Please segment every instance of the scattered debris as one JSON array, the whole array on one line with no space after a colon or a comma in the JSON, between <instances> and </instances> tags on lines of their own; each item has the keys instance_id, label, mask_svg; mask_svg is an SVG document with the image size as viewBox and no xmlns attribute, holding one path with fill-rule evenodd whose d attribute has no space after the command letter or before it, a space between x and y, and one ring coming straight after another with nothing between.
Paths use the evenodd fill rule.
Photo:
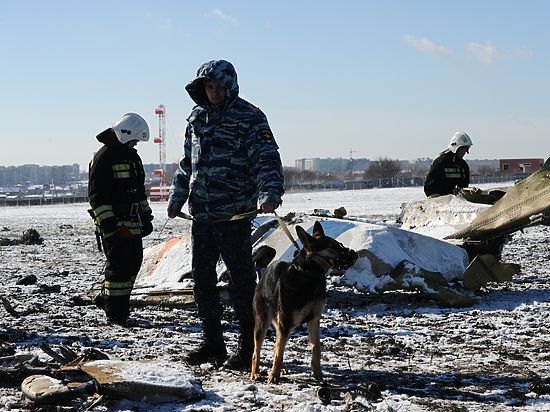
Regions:
<instances>
[{"instance_id":1,"label":"scattered debris","mask_svg":"<svg viewBox=\"0 0 550 412\"><path fill-rule=\"evenodd\" d=\"M32 244L38 245L43 243L43 239L41 238L39 232L32 228L24 232L20 239L16 239L0 238L0 246L13 246L21 244L30 245L34 245Z\"/></svg>"},{"instance_id":2,"label":"scattered debris","mask_svg":"<svg viewBox=\"0 0 550 412\"><path fill-rule=\"evenodd\" d=\"M4 356L13 355L15 352L15 344L1 340L0 341L0 356ZM2 362L2 358L0 358L0 363Z\"/></svg>"},{"instance_id":3,"label":"scattered debris","mask_svg":"<svg viewBox=\"0 0 550 412\"><path fill-rule=\"evenodd\" d=\"M0 300L2 301L2 304L6 311L7 312L11 315L17 318L18 316L19 318L20 314L17 310L16 311L13 307L10 301L6 298L2 296L0 296Z\"/></svg>"},{"instance_id":4,"label":"scattered debris","mask_svg":"<svg viewBox=\"0 0 550 412\"><path fill-rule=\"evenodd\" d=\"M312 215L314 216L327 217L332 217L332 216L329 210L327 209L314 208Z\"/></svg>"},{"instance_id":5,"label":"scattered debris","mask_svg":"<svg viewBox=\"0 0 550 412\"><path fill-rule=\"evenodd\" d=\"M478 302L476 298L468 290L462 290L458 284L451 286L447 279L441 273L426 270L417 266L406 260L402 260L389 274L393 279L397 288L407 290L420 291L433 297L441 307L447 307L461 308L471 306Z\"/></svg>"},{"instance_id":6,"label":"scattered debris","mask_svg":"<svg viewBox=\"0 0 550 412\"><path fill-rule=\"evenodd\" d=\"M481 255L477 255L468 266L464 274L464 287L470 290L477 291L479 290L489 282L504 282L511 281L513 275L517 274L520 270L520 266L516 264L504 263L500 262L496 257L490 254L485 254Z\"/></svg>"},{"instance_id":7,"label":"scattered debris","mask_svg":"<svg viewBox=\"0 0 550 412\"><path fill-rule=\"evenodd\" d=\"M16 285L31 285L36 284L37 280L37 277L33 274L29 275L28 275L22 278L18 281L17 280Z\"/></svg>"},{"instance_id":8,"label":"scattered debris","mask_svg":"<svg viewBox=\"0 0 550 412\"><path fill-rule=\"evenodd\" d=\"M54 362L41 362L35 354L22 354L0 357L0 383L21 383L21 392L31 401L39 405L63 405L79 397L87 398L94 394L99 396L92 402L96 406L103 398L98 392L125 399L155 403L189 401L203 398L205 394L201 383L186 367L176 364L157 361L111 361L107 355L94 348L87 348L80 354L62 344L55 350L47 344L43 344L39 346Z\"/></svg>"},{"instance_id":9,"label":"scattered debris","mask_svg":"<svg viewBox=\"0 0 550 412\"><path fill-rule=\"evenodd\" d=\"M191 371L182 365L157 361L119 361L104 360L84 363L79 368L97 381L102 391L120 397L132 400L154 403L159 403L196 400L205 397L201 382L195 378Z\"/></svg>"},{"instance_id":10,"label":"scattered debris","mask_svg":"<svg viewBox=\"0 0 550 412\"><path fill-rule=\"evenodd\" d=\"M38 356L31 354L15 354L10 356L6 356L0 359L0 383L11 384L19 384L26 378L29 376L39 374L46 374L50 375L52 372L52 365L49 365L39 360ZM59 365L53 365L54 369Z\"/></svg>"},{"instance_id":11,"label":"scattered debris","mask_svg":"<svg viewBox=\"0 0 550 412\"><path fill-rule=\"evenodd\" d=\"M334 209L333 213L333 217L338 218L344 218L347 214L347 210L344 208L346 207L340 207L336 209Z\"/></svg>"},{"instance_id":12,"label":"scattered debris","mask_svg":"<svg viewBox=\"0 0 550 412\"><path fill-rule=\"evenodd\" d=\"M538 379L536 380L530 384L528 388L530 392L536 393L538 395L545 395L550 394L550 379L542 380L543 379Z\"/></svg>"},{"instance_id":13,"label":"scattered debris","mask_svg":"<svg viewBox=\"0 0 550 412\"><path fill-rule=\"evenodd\" d=\"M96 391L96 386L93 380L70 387L64 384L61 380L45 375L31 375L23 380L21 384L21 389L23 394L32 401L38 404L63 404L70 400L83 395L88 396Z\"/></svg>"},{"instance_id":14,"label":"scattered debris","mask_svg":"<svg viewBox=\"0 0 550 412\"><path fill-rule=\"evenodd\" d=\"M312 215L322 217L343 218L347 215L347 211L345 207L342 207L344 206L336 208L331 214L330 210L318 208L314 209Z\"/></svg>"},{"instance_id":15,"label":"scattered debris","mask_svg":"<svg viewBox=\"0 0 550 412\"><path fill-rule=\"evenodd\" d=\"M73 306L86 306L93 305L94 303L92 300L86 297L80 296L76 295L78 296L73 296L69 299Z\"/></svg>"},{"instance_id":16,"label":"scattered debris","mask_svg":"<svg viewBox=\"0 0 550 412\"><path fill-rule=\"evenodd\" d=\"M21 238L21 242L22 244L31 245L36 244L36 245L44 243L43 242L43 240L37 230L36 230L32 228L24 232Z\"/></svg>"},{"instance_id":17,"label":"scattered debris","mask_svg":"<svg viewBox=\"0 0 550 412\"><path fill-rule=\"evenodd\" d=\"M61 290L61 286L59 285L51 285L41 284L40 286L39 284L39 289L40 293L59 293Z\"/></svg>"}]
</instances>

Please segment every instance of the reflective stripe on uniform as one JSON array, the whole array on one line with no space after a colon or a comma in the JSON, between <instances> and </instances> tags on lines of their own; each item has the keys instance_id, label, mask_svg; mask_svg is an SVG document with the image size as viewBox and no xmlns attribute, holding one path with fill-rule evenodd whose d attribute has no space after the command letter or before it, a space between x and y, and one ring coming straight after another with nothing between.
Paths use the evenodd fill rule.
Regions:
<instances>
[{"instance_id":1,"label":"reflective stripe on uniform","mask_svg":"<svg viewBox=\"0 0 550 412\"><path fill-rule=\"evenodd\" d=\"M114 164L113 166L112 164L113 175L115 179L130 178L131 176L130 169L131 171L131 166L128 164Z\"/></svg>"},{"instance_id":2,"label":"reflective stripe on uniform","mask_svg":"<svg viewBox=\"0 0 550 412\"><path fill-rule=\"evenodd\" d=\"M465 177L465 174L461 168L445 168L444 171L445 177L448 178L453 178L457 179L460 178Z\"/></svg>"},{"instance_id":3,"label":"reflective stripe on uniform","mask_svg":"<svg viewBox=\"0 0 550 412\"><path fill-rule=\"evenodd\" d=\"M112 296L125 296L130 295L134 284L135 276L134 279L130 281L124 282L105 281L104 284L105 295Z\"/></svg>"},{"instance_id":4,"label":"reflective stripe on uniform","mask_svg":"<svg viewBox=\"0 0 550 412\"><path fill-rule=\"evenodd\" d=\"M97 207L93 211L99 225L103 221L108 218L114 217L115 216L112 209L112 205L101 205Z\"/></svg>"}]
</instances>

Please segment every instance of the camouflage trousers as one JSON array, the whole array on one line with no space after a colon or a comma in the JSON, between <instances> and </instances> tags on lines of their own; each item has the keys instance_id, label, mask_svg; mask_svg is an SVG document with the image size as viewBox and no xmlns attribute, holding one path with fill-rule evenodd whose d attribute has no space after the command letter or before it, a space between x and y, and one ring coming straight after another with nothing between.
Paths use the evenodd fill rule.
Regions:
<instances>
[{"instance_id":1,"label":"camouflage trousers","mask_svg":"<svg viewBox=\"0 0 550 412\"><path fill-rule=\"evenodd\" d=\"M229 291L231 302L237 318L241 324L253 324L252 303L256 282L256 275L252 260L251 229L250 221L245 219L231 222L193 222L192 229L192 271L194 283L194 294L199 316L204 321L221 319L222 309L219 290L217 287L218 279L216 271L216 266L220 257L224 260L229 276Z\"/></svg>"}]
</instances>

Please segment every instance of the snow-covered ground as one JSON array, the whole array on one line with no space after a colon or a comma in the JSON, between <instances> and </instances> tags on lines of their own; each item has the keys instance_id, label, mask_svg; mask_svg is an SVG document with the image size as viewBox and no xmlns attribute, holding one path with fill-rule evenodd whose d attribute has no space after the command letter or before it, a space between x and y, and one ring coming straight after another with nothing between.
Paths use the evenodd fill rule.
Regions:
<instances>
[{"instance_id":1,"label":"snow-covered ground","mask_svg":"<svg viewBox=\"0 0 550 412\"><path fill-rule=\"evenodd\" d=\"M175 403L156 405L107 398L89 410L98 411L132 410L147 411L220 411L243 410L266 411L333 411L356 410L397 411L518 411L550 410L550 315L550 268L550 228L536 227L514 235L504 249L503 261L521 265L522 270L511 282L489 285L478 294L479 304L465 309L442 309L423 294L402 291L386 292L382 294L360 293L348 287L330 287L328 303L321 325L322 361L325 380L322 386L311 378L309 367L310 356L307 332L301 328L292 335L285 353L286 374L280 385L252 382L245 373L217 369L210 365L194 368L193 372L202 382L207 398L192 404ZM44 239L43 245L0 246L0 296L6 298L21 316L12 316L0 306L0 340L16 344L18 353L37 353L41 358L50 359L38 347L45 342L53 348L63 344L78 352L90 347L99 348L113 359L126 360L156 359L181 364L184 353L199 343L200 325L194 310L157 307L134 308L133 315L138 327L124 328L106 325L103 313L93 305L78 305L73 297L84 296L97 281L105 258L96 250L92 224L84 204L68 205L0 208L0 238L18 238L29 228L35 228ZM395 188L353 191L293 193L285 195L279 214L345 207L350 215L393 226L402 203L424 199L422 188ZM189 223L179 218L165 222L165 203L153 203L155 232L144 241L146 247L189 231ZM0 389L0 410L33 410L34 406L24 399L18 387L2 381ZM229 350L235 348L238 333L228 310L224 319ZM268 370L272 359L273 337L270 333L262 351L262 371ZM38 279L35 285L16 285L17 281L33 273ZM319 387L322 393L330 393L330 403L324 405L318 394ZM84 402L72 406L84 410L91 404Z\"/></svg>"}]
</instances>

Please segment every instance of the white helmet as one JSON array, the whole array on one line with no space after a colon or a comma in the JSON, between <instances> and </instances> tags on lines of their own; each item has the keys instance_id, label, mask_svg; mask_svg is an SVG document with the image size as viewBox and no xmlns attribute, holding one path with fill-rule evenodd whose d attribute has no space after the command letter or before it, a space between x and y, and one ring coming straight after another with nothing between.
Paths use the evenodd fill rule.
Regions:
<instances>
[{"instance_id":1,"label":"white helmet","mask_svg":"<svg viewBox=\"0 0 550 412\"><path fill-rule=\"evenodd\" d=\"M465 146L469 148L473 145L473 143L470 137L464 132L456 132L451 138L448 148L451 152L456 153L457 149L460 147Z\"/></svg>"},{"instance_id":2,"label":"white helmet","mask_svg":"<svg viewBox=\"0 0 550 412\"><path fill-rule=\"evenodd\" d=\"M139 115L135 113L125 113L112 127L112 128L120 142L124 144L130 141L135 140L144 142L149 140L149 128L147 122Z\"/></svg>"}]
</instances>

